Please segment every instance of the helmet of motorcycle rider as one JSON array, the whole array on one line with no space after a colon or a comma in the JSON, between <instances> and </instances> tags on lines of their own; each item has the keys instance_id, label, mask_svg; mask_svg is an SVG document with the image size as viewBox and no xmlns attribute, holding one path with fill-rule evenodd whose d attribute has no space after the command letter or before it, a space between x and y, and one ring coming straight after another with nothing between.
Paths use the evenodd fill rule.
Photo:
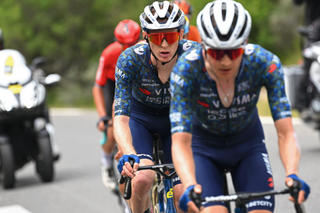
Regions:
<instances>
[{"instance_id":1,"label":"helmet of motorcycle rider","mask_svg":"<svg viewBox=\"0 0 320 213\"><path fill-rule=\"evenodd\" d=\"M191 19L191 18L193 11L193 7L188 0L176 0L174 1L173 2L173 3L178 5L179 7L185 14L189 19L190 21Z\"/></svg>"},{"instance_id":2,"label":"helmet of motorcycle rider","mask_svg":"<svg viewBox=\"0 0 320 213\"><path fill-rule=\"evenodd\" d=\"M4 40L1 28L0 29L0 50L4 49Z\"/></svg>"},{"instance_id":3,"label":"helmet of motorcycle rider","mask_svg":"<svg viewBox=\"0 0 320 213\"><path fill-rule=\"evenodd\" d=\"M144 12L140 15L140 20L142 29L147 32L151 30L170 29L176 29L181 30L185 24L185 20L183 11L179 9L178 5L168 2L170 1L166 1L160 2L156 1L149 5L144 8Z\"/></svg>"},{"instance_id":4,"label":"helmet of motorcycle rider","mask_svg":"<svg viewBox=\"0 0 320 213\"><path fill-rule=\"evenodd\" d=\"M130 46L136 44L140 38L141 30L139 24L134 21L130 19L126 19L124 20L119 22L114 31L114 35L116 40L123 45L127 45Z\"/></svg>"},{"instance_id":5,"label":"helmet of motorcycle rider","mask_svg":"<svg viewBox=\"0 0 320 213\"><path fill-rule=\"evenodd\" d=\"M218 49L234 49L245 45L249 36L251 28L251 17L247 10L245 10L241 4L232 0L217 0L207 4L202 11L198 14L197 19L197 27L200 33L203 43L205 49L213 48Z\"/></svg>"}]
</instances>

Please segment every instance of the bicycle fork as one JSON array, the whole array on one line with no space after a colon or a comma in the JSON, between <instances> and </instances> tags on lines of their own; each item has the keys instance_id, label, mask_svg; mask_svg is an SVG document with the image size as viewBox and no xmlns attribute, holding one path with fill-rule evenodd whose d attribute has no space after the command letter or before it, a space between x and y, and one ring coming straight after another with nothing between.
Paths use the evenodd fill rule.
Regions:
<instances>
[{"instance_id":1,"label":"bicycle fork","mask_svg":"<svg viewBox=\"0 0 320 213\"><path fill-rule=\"evenodd\" d=\"M172 179L164 179L166 178L162 179L162 185L161 183L158 187L159 208L160 212L161 213L177 213L174 205L173 188L173 184ZM164 199L166 199L166 203L165 201ZM161 185L163 186L160 186Z\"/></svg>"}]
</instances>

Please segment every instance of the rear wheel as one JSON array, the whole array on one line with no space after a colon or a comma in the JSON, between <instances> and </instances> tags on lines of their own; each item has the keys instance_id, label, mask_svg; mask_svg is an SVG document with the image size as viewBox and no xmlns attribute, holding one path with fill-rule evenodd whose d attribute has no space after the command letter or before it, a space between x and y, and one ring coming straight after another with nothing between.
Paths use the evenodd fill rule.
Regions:
<instances>
[{"instance_id":1,"label":"rear wheel","mask_svg":"<svg viewBox=\"0 0 320 213\"><path fill-rule=\"evenodd\" d=\"M13 188L15 184L15 164L13 150L10 144L8 143L4 143L6 144L0 144L0 179L2 183L3 188L8 189Z\"/></svg>"},{"instance_id":2,"label":"rear wheel","mask_svg":"<svg viewBox=\"0 0 320 213\"><path fill-rule=\"evenodd\" d=\"M36 161L36 166L37 172L41 178L42 182L50 182L53 180L54 174L54 162L52 154L51 143L49 138L49 134L38 137L38 146L39 152Z\"/></svg>"}]
</instances>

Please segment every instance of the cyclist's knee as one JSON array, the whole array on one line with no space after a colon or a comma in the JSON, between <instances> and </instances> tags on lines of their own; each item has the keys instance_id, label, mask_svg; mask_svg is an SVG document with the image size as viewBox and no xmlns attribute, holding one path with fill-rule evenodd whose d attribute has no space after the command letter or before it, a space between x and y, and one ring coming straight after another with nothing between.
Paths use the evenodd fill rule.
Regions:
<instances>
[{"instance_id":1,"label":"cyclist's knee","mask_svg":"<svg viewBox=\"0 0 320 213\"><path fill-rule=\"evenodd\" d=\"M133 189L135 193L142 194L148 193L151 188L153 184L154 178L154 172L150 171L140 171L138 175L134 178L132 183L133 185Z\"/></svg>"}]
</instances>

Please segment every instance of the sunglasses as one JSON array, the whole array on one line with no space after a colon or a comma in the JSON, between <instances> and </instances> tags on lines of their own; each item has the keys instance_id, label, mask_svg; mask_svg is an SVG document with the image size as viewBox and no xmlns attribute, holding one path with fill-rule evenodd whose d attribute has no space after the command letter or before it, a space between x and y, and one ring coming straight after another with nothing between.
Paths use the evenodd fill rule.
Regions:
<instances>
[{"instance_id":1,"label":"sunglasses","mask_svg":"<svg viewBox=\"0 0 320 213\"><path fill-rule=\"evenodd\" d=\"M170 45L174 43L179 40L180 36L179 32L168 32L164 33L154 33L148 34L148 40L157 45L161 45L161 44L164 38L165 39L168 43Z\"/></svg>"},{"instance_id":2,"label":"sunglasses","mask_svg":"<svg viewBox=\"0 0 320 213\"><path fill-rule=\"evenodd\" d=\"M217 60L220 60L226 53L230 59L233 60L235 59L244 53L244 49L242 47L240 48L227 50L215 49L208 49L207 52L210 56Z\"/></svg>"}]
</instances>

